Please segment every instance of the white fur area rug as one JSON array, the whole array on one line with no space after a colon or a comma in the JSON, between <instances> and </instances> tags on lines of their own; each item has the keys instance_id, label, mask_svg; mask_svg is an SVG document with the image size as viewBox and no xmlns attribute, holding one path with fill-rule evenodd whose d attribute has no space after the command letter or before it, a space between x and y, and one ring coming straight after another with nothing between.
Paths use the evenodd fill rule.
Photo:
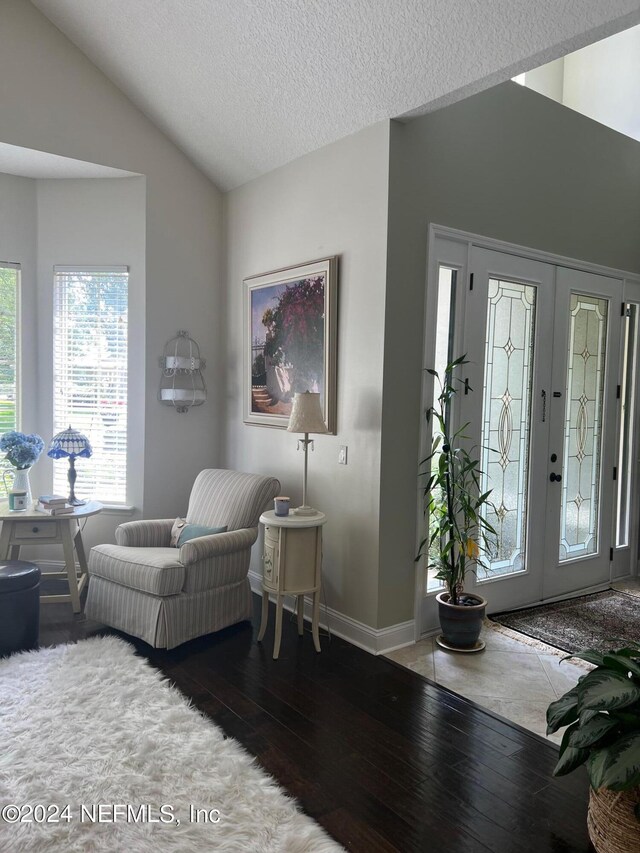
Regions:
<instances>
[{"instance_id":1,"label":"white fur area rug","mask_svg":"<svg viewBox=\"0 0 640 853\"><path fill-rule=\"evenodd\" d=\"M249 853L332 853L342 850L314 821L300 812L295 804L243 749L198 711L127 643L115 637L99 637L63 646L15 655L0 661L0 846L2 853L139 853L222 851Z\"/></svg>"}]
</instances>

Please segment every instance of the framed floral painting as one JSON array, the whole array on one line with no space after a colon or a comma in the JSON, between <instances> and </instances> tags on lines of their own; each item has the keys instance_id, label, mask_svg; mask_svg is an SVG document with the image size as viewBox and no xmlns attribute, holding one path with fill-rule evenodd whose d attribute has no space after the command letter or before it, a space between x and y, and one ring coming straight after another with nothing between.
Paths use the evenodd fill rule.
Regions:
<instances>
[{"instance_id":1,"label":"framed floral painting","mask_svg":"<svg viewBox=\"0 0 640 853\"><path fill-rule=\"evenodd\" d=\"M335 256L251 277L244 280L245 359L244 370L244 419L246 423L283 428L287 427L294 394L307 391L318 392L327 432L336 434L337 295L337 276L338 260Z\"/></svg>"}]
</instances>

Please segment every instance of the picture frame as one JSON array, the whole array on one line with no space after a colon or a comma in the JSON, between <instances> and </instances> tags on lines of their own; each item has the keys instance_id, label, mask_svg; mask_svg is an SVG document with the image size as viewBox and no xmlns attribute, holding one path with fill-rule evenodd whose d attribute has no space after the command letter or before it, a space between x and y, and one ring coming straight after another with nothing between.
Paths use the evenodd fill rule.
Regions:
<instances>
[{"instance_id":1,"label":"picture frame","mask_svg":"<svg viewBox=\"0 0 640 853\"><path fill-rule=\"evenodd\" d=\"M337 302L338 256L333 256L249 277L244 280L244 423L286 429L295 392L314 391L319 393L325 426L329 434L336 433L337 336Z\"/></svg>"}]
</instances>

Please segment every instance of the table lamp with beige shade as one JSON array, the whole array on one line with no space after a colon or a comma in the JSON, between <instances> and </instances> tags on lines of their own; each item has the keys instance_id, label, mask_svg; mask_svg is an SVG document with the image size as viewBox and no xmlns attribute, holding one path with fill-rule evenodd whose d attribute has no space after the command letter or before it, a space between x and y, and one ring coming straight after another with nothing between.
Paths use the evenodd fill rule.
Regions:
<instances>
[{"instance_id":1,"label":"table lamp with beige shade","mask_svg":"<svg viewBox=\"0 0 640 853\"><path fill-rule=\"evenodd\" d=\"M313 445L313 439L309 439L309 434L322 434L327 432L320 403L320 394L308 391L303 393L296 393L294 399L287 429L289 432L304 433L304 438L298 441L298 449L303 444L304 450L303 501L301 506L293 510L295 514L303 516L311 516L316 514L317 510L307 504L307 483L308 453L309 445Z\"/></svg>"}]
</instances>

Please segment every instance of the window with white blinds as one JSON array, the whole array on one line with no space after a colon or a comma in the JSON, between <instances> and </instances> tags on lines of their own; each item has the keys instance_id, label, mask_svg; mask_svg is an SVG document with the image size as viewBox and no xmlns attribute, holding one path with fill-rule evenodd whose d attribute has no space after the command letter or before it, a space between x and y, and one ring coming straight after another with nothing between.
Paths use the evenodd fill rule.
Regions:
<instances>
[{"instance_id":1,"label":"window with white blinds","mask_svg":"<svg viewBox=\"0 0 640 853\"><path fill-rule=\"evenodd\" d=\"M0 262L0 434L18 428L19 418L18 408L19 398L19 367L18 363L19 355L18 339L19 317L19 299L20 265ZM0 475L0 497L6 497L5 486ZM3 458L0 462L0 470L11 466Z\"/></svg>"},{"instance_id":2,"label":"window with white blinds","mask_svg":"<svg viewBox=\"0 0 640 853\"><path fill-rule=\"evenodd\" d=\"M127 500L127 431L128 267L78 268L55 266L54 271L54 365L53 411L54 434L71 426L87 436L93 448L93 456L77 460L76 494L79 498L96 499L109 504L125 504ZM62 459L54 463L54 492L64 494L68 492L67 476L68 460Z\"/></svg>"}]
</instances>

